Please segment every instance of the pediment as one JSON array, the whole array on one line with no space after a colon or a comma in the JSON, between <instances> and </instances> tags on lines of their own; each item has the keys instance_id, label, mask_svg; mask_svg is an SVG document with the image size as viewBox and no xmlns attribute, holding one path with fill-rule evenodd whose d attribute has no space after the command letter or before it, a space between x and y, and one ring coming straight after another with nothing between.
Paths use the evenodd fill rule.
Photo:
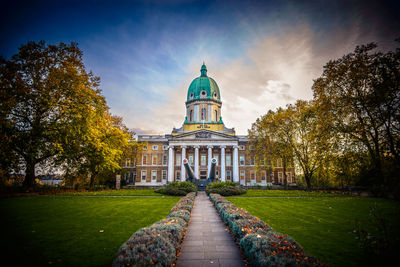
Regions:
<instances>
[{"instance_id":1,"label":"pediment","mask_svg":"<svg viewBox=\"0 0 400 267\"><path fill-rule=\"evenodd\" d=\"M184 133L174 137L175 140L229 140L229 141L233 140L237 140L237 137L217 132L205 130L198 130L200 131L195 131Z\"/></svg>"}]
</instances>

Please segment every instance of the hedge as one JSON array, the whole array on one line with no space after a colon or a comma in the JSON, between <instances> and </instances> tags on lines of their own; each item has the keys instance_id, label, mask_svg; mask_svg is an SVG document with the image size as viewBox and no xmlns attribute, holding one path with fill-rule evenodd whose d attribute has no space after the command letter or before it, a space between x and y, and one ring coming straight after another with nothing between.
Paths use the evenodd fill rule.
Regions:
<instances>
[{"instance_id":1,"label":"hedge","mask_svg":"<svg viewBox=\"0 0 400 267\"><path fill-rule=\"evenodd\" d=\"M192 192L197 192L197 188L193 183L189 182L173 182L169 184L168 184L163 188L155 190L156 193L158 193L166 195L180 196L184 196L189 193Z\"/></svg>"},{"instance_id":2,"label":"hedge","mask_svg":"<svg viewBox=\"0 0 400 267\"><path fill-rule=\"evenodd\" d=\"M210 194L209 197L214 204L224 222L230 229L240 247L248 258L252 266L326 266L318 261L313 257L306 255L301 246L293 239L286 235L276 232L263 221L256 217L251 215L248 211L239 208L218 194Z\"/></svg>"},{"instance_id":3,"label":"hedge","mask_svg":"<svg viewBox=\"0 0 400 267\"><path fill-rule=\"evenodd\" d=\"M247 191L239 186L238 184L234 182L227 181L225 182L214 182L208 185L206 189L207 194L211 194L211 193L215 194L219 194L223 196L227 196L238 195L246 193Z\"/></svg>"},{"instance_id":4,"label":"hedge","mask_svg":"<svg viewBox=\"0 0 400 267\"><path fill-rule=\"evenodd\" d=\"M142 228L133 234L119 249L113 262L112 266L118 267L127 266L171 266L176 260L176 250L182 239L184 231L190 218L190 213L193 207L194 200L196 193L193 192L188 194L177 202L172 209L166 219L159 221L148 227Z\"/></svg>"}]
</instances>

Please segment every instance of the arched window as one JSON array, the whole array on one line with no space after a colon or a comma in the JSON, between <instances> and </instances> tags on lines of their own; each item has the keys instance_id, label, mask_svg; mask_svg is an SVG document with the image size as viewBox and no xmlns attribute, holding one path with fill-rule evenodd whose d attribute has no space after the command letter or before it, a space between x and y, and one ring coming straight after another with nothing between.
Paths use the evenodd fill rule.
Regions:
<instances>
[{"instance_id":1,"label":"arched window","mask_svg":"<svg viewBox=\"0 0 400 267\"><path fill-rule=\"evenodd\" d=\"M205 120L206 116L206 110L207 109L203 108L201 110L201 120Z\"/></svg>"},{"instance_id":2,"label":"arched window","mask_svg":"<svg viewBox=\"0 0 400 267\"><path fill-rule=\"evenodd\" d=\"M192 118L193 114L193 110L190 110L189 119L190 123L191 122L193 117Z\"/></svg>"},{"instance_id":3,"label":"arched window","mask_svg":"<svg viewBox=\"0 0 400 267\"><path fill-rule=\"evenodd\" d=\"M215 111L215 120L217 123L218 119L218 113L216 109Z\"/></svg>"}]
</instances>

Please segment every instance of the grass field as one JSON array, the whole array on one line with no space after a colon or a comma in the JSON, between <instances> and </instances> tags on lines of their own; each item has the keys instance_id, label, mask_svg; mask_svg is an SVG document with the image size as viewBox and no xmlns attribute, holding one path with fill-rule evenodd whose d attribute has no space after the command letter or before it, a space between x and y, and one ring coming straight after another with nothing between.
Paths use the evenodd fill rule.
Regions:
<instances>
[{"instance_id":1,"label":"grass field","mask_svg":"<svg viewBox=\"0 0 400 267\"><path fill-rule=\"evenodd\" d=\"M120 190L111 190L91 191L76 192L66 193L61 193L58 195L64 195L83 196L161 196L161 194L153 192L156 190L152 189L122 189Z\"/></svg>"},{"instance_id":2,"label":"grass field","mask_svg":"<svg viewBox=\"0 0 400 267\"><path fill-rule=\"evenodd\" d=\"M255 189L251 189L246 192L247 193L240 196L241 197L338 197L343 195L337 194L318 192L312 192L297 190L271 190Z\"/></svg>"},{"instance_id":3,"label":"grass field","mask_svg":"<svg viewBox=\"0 0 400 267\"><path fill-rule=\"evenodd\" d=\"M0 199L0 212L3 217L0 221L1 237L1 251L3 264L9 262L11 266L110 266L118 247L131 236L138 229L164 218L172 207L180 198L174 197L124 197L36 196L4 199Z\"/></svg>"},{"instance_id":4,"label":"grass field","mask_svg":"<svg viewBox=\"0 0 400 267\"><path fill-rule=\"evenodd\" d=\"M321 197L321 194L316 194L304 192L267 190L249 190L246 196L259 196L257 197L232 197L227 199L236 205L245 209L263 220L277 231L292 237L302 245L306 252L333 266L367 266L367 256L356 238L355 228L356 220L360 222L361 227L372 233L376 233L370 208L375 207L379 212L380 216L386 220L392 240L399 241L400 231L400 204L394 201L372 198L348 197ZM311 197L293 198L286 197L305 193ZM279 195L283 197L268 197ZM261 195L267 196L262 199Z\"/></svg>"}]
</instances>

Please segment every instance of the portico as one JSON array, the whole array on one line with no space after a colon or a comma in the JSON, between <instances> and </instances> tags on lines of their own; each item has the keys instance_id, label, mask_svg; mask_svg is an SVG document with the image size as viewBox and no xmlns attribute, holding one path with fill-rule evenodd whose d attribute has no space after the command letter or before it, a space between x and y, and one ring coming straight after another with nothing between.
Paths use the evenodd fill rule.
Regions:
<instances>
[{"instance_id":1,"label":"portico","mask_svg":"<svg viewBox=\"0 0 400 267\"><path fill-rule=\"evenodd\" d=\"M209 172L212 157L217 159L218 178L222 181L226 181L227 167L232 174L230 177L233 181L239 181L238 172L233 171L238 168L239 163L238 158L234 159L234 151L237 150L238 142L237 137L215 133L203 130L185 135L174 137L169 142L169 154L172 159L168 161L168 174L169 172L168 182L174 181L173 177L175 164L180 166L182 180L186 179L186 171L183 165L183 160L189 156L193 156L193 161L188 163L193 167L196 178L200 179L200 171L205 171ZM205 138L193 140L192 135L197 135L201 134L205 136ZM174 155L181 155L179 163L173 161ZM228 167L226 163L226 154L230 159ZM206 162L204 162L204 156L206 156ZM203 156L203 160L201 160L201 156Z\"/></svg>"}]
</instances>

